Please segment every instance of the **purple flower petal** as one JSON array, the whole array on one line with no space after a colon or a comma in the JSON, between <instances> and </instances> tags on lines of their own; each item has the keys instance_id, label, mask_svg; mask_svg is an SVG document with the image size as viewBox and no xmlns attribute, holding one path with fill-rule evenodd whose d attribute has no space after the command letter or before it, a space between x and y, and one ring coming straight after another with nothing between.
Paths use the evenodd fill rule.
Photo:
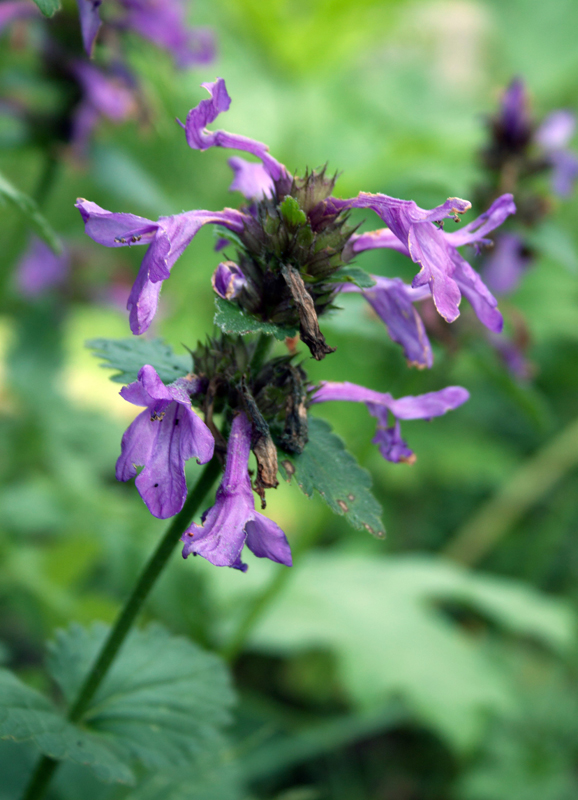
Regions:
<instances>
[{"instance_id":1,"label":"purple flower petal","mask_svg":"<svg viewBox=\"0 0 578 800\"><path fill-rule=\"evenodd\" d=\"M536 131L534 136L536 143L548 151L558 150L566 147L574 135L576 127L576 117L574 113L568 110L561 109L553 112L545 119Z\"/></svg>"},{"instance_id":2,"label":"purple flower petal","mask_svg":"<svg viewBox=\"0 0 578 800\"><path fill-rule=\"evenodd\" d=\"M184 558L191 554L200 555L216 566L228 566L246 571L240 557L245 541L258 557L266 557L291 567L290 548L283 532L275 523L255 511L253 494L248 471L248 460L251 446L252 426L244 413L240 413L234 418L228 443L225 473L216 494L215 503L204 516L202 525L193 523L182 536Z\"/></svg>"},{"instance_id":3,"label":"purple flower petal","mask_svg":"<svg viewBox=\"0 0 578 800\"><path fill-rule=\"evenodd\" d=\"M483 271L484 279L493 290L500 294L504 294L514 291L531 263L532 259L526 250L523 240L516 234L506 232L499 235L496 239L494 248L485 260L485 267Z\"/></svg>"},{"instance_id":4,"label":"purple flower petal","mask_svg":"<svg viewBox=\"0 0 578 800\"><path fill-rule=\"evenodd\" d=\"M455 266L454 279L461 293L470 303L478 319L490 330L496 333L501 333L503 326L503 317L497 307L498 302L485 285L479 275L462 257L457 250L453 250L452 256Z\"/></svg>"},{"instance_id":5,"label":"purple flower petal","mask_svg":"<svg viewBox=\"0 0 578 800\"><path fill-rule=\"evenodd\" d=\"M235 175L234 179L229 188L232 191L240 191L248 200L259 200L273 195L274 187L272 179L262 164L258 163L250 162L240 157L234 156L227 160Z\"/></svg>"},{"instance_id":6,"label":"purple flower petal","mask_svg":"<svg viewBox=\"0 0 578 800\"><path fill-rule=\"evenodd\" d=\"M135 244L150 244L142 263L127 305L129 312L132 333L141 334L147 330L155 314L160 290L160 282L169 277L171 268L204 224L219 224L239 233L242 229L245 216L232 208L217 212L199 210L161 218L156 223L135 215L109 212L86 200L80 199L76 203L85 223L85 232L97 242L109 247L128 246Z\"/></svg>"},{"instance_id":7,"label":"purple flower petal","mask_svg":"<svg viewBox=\"0 0 578 800\"><path fill-rule=\"evenodd\" d=\"M115 122L122 122L128 118L134 113L136 106L135 96L126 79L126 75L119 72L111 74L107 74L92 64L76 60L73 65L72 71L82 87L85 101L91 104L99 113Z\"/></svg>"},{"instance_id":8,"label":"purple flower petal","mask_svg":"<svg viewBox=\"0 0 578 800\"><path fill-rule=\"evenodd\" d=\"M120 24L135 31L172 55L178 67L183 68L193 65L207 65L214 59L215 53L214 37L209 30L189 27L186 21L186 3L182 0L120 0L125 8L125 15L120 19Z\"/></svg>"},{"instance_id":9,"label":"purple flower petal","mask_svg":"<svg viewBox=\"0 0 578 800\"><path fill-rule=\"evenodd\" d=\"M529 104L527 91L524 83L521 79L515 78L503 94L498 122L502 134L511 146L524 145L528 140L531 134L531 124L529 112Z\"/></svg>"},{"instance_id":10,"label":"purple flower petal","mask_svg":"<svg viewBox=\"0 0 578 800\"><path fill-rule=\"evenodd\" d=\"M548 158L553 169L551 180L552 191L559 196L564 198L570 196L573 192L575 183L578 177L578 155L571 151L567 150L560 150L551 153Z\"/></svg>"},{"instance_id":11,"label":"purple flower petal","mask_svg":"<svg viewBox=\"0 0 578 800\"><path fill-rule=\"evenodd\" d=\"M186 498L187 489L184 468L185 462L195 456L199 463L207 463L212 457L214 449L214 439L207 426L192 410L189 397L182 382L165 386L152 366L146 365L139 371L138 380L123 388L120 393L129 403L146 406L146 410L139 414L124 434L121 446L121 453L116 466L116 478L124 482L137 474L136 466L145 466L137 477L135 484L150 512L156 517L165 518L172 516L180 511Z\"/></svg>"},{"instance_id":12,"label":"purple flower petal","mask_svg":"<svg viewBox=\"0 0 578 800\"><path fill-rule=\"evenodd\" d=\"M52 288L60 286L65 283L69 275L70 267L70 255L66 250L60 255L55 254L41 239L33 238L26 252L16 267L16 283L20 292L24 296L32 299L40 296Z\"/></svg>"},{"instance_id":13,"label":"purple flower petal","mask_svg":"<svg viewBox=\"0 0 578 800\"><path fill-rule=\"evenodd\" d=\"M99 10L102 0L77 0L80 19L82 37L85 51L91 57L95 40L101 25Z\"/></svg>"},{"instance_id":14,"label":"purple flower petal","mask_svg":"<svg viewBox=\"0 0 578 800\"><path fill-rule=\"evenodd\" d=\"M381 454L388 460L399 462L405 460L409 463L413 463L413 454L401 437L400 426L388 427L388 411L397 419L432 419L458 407L469 399L469 394L466 389L456 386L447 387L439 391L416 396L408 396L395 400L390 393L380 393L362 386L347 382L339 383L322 381L312 396L311 402L342 401L363 402L372 416L378 420L378 429L373 442L379 444Z\"/></svg>"},{"instance_id":15,"label":"purple flower petal","mask_svg":"<svg viewBox=\"0 0 578 800\"><path fill-rule=\"evenodd\" d=\"M6 0L0 4L0 34L7 25L16 20L22 19L39 15L37 7L27 0Z\"/></svg>"},{"instance_id":16,"label":"purple flower petal","mask_svg":"<svg viewBox=\"0 0 578 800\"><path fill-rule=\"evenodd\" d=\"M215 293L224 299L229 300L234 299L239 293L245 284L246 280L240 267L232 261L220 262L211 279L212 285Z\"/></svg>"},{"instance_id":17,"label":"purple flower petal","mask_svg":"<svg viewBox=\"0 0 578 800\"><path fill-rule=\"evenodd\" d=\"M453 248L467 244L487 244L491 242L483 237L502 224L508 216L516 213L516 208L512 194L504 194L495 200L487 211L482 214L475 220L455 231L443 234L446 240Z\"/></svg>"},{"instance_id":18,"label":"purple flower petal","mask_svg":"<svg viewBox=\"0 0 578 800\"><path fill-rule=\"evenodd\" d=\"M219 78L214 82L200 84L210 93L210 99L203 100L188 113L185 125L180 123L185 130L187 142L192 149L205 150L214 146L245 151L250 153L259 158L263 163L264 168L271 179L278 180L287 174L286 168L270 155L267 146L249 138L220 130L213 132L207 130L206 126L215 121L219 114L228 110L231 102L223 79Z\"/></svg>"}]
</instances>

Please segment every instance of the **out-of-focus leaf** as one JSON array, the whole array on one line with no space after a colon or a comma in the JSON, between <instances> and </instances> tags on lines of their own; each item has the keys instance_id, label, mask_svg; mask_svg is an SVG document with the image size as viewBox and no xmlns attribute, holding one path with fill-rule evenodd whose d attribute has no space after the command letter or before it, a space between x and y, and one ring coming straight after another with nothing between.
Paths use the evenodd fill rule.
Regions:
<instances>
[{"instance_id":1,"label":"out-of-focus leaf","mask_svg":"<svg viewBox=\"0 0 578 800\"><path fill-rule=\"evenodd\" d=\"M61 715L49 700L31 688L22 683L17 677L7 670L1 669L0 674L0 737L18 742L32 740L42 753L58 760L69 760L91 767L100 779L109 782L133 783L132 771L114 751L102 737L70 723Z\"/></svg>"},{"instance_id":2,"label":"out-of-focus leaf","mask_svg":"<svg viewBox=\"0 0 578 800\"><path fill-rule=\"evenodd\" d=\"M312 497L315 489L334 512L345 517L352 526L361 530L366 530L379 538L385 537L385 530L381 519L382 509L371 493L372 480L370 474L358 464L354 457L346 451L343 441L331 431L329 424L321 419L309 417L309 440L303 452L299 455L286 453L280 464L288 481L294 475L299 487L307 496Z\"/></svg>"},{"instance_id":3,"label":"out-of-focus leaf","mask_svg":"<svg viewBox=\"0 0 578 800\"><path fill-rule=\"evenodd\" d=\"M60 10L61 6L60 0L34 0L35 3L44 16L48 17L52 17L56 12Z\"/></svg>"},{"instance_id":4,"label":"out-of-focus leaf","mask_svg":"<svg viewBox=\"0 0 578 800\"><path fill-rule=\"evenodd\" d=\"M86 346L94 351L95 356L109 362L100 366L107 368L119 370L119 374L111 375L111 381L126 384L137 380L139 370L146 364L153 366L164 383L169 383L185 375L191 370L192 364L190 355L178 355L174 353L171 346L159 339L149 340L135 337L123 339L95 339L86 342Z\"/></svg>"},{"instance_id":5,"label":"out-of-focus leaf","mask_svg":"<svg viewBox=\"0 0 578 800\"><path fill-rule=\"evenodd\" d=\"M224 332L235 336L253 333L263 333L274 336L281 341L296 334L296 329L281 327L274 324L261 321L254 317L245 313L237 304L218 297L215 299L217 310L214 321Z\"/></svg>"},{"instance_id":6,"label":"out-of-focus leaf","mask_svg":"<svg viewBox=\"0 0 578 800\"><path fill-rule=\"evenodd\" d=\"M223 750L217 750L213 753L202 757L192 767L175 769L168 773L158 772L145 779L138 787L129 792L123 800L239 800L247 795L242 792L237 769L235 763L228 760Z\"/></svg>"},{"instance_id":7,"label":"out-of-focus leaf","mask_svg":"<svg viewBox=\"0 0 578 800\"><path fill-rule=\"evenodd\" d=\"M4 200L9 202L19 210L25 217L28 223L34 230L51 248L56 253L60 253L62 249L61 244L57 235L41 212L36 202L30 197L18 189L0 173L0 201Z\"/></svg>"},{"instance_id":8,"label":"out-of-focus leaf","mask_svg":"<svg viewBox=\"0 0 578 800\"><path fill-rule=\"evenodd\" d=\"M332 282L350 282L363 289L371 288L376 284L375 280L363 269L357 266L352 266L348 265L338 269L332 274L331 279Z\"/></svg>"},{"instance_id":9,"label":"out-of-focus leaf","mask_svg":"<svg viewBox=\"0 0 578 800\"><path fill-rule=\"evenodd\" d=\"M469 634L441 610L442 603L460 604L485 616L512 634L534 638L549 647L567 646L573 639L574 617L567 606L515 581L476 575L445 562L419 557L402 557L378 561L366 557L322 553L310 556L301 566L295 567L286 588L253 633L251 644L261 651L285 654L322 646L334 651L343 685L352 700L362 707L371 707L389 697L401 697L421 723L431 726L459 750L470 747L480 740L489 713L508 715L514 710L514 692L508 674L488 656L483 640Z\"/></svg>"},{"instance_id":10,"label":"out-of-focus leaf","mask_svg":"<svg viewBox=\"0 0 578 800\"><path fill-rule=\"evenodd\" d=\"M136 205L149 213L156 214L167 213L167 209L171 207L171 201L157 181L141 164L126 152L111 146L99 145L94 148L93 160L94 158L93 174L98 184L124 202Z\"/></svg>"},{"instance_id":11,"label":"out-of-focus leaf","mask_svg":"<svg viewBox=\"0 0 578 800\"><path fill-rule=\"evenodd\" d=\"M229 720L229 709L234 700L226 668L220 659L203 651L186 639L172 636L158 625L143 631L135 631L131 634L84 716L83 724L103 734L125 758L139 760L148 766L160 769L189 764L196 757L213 750L220 739L220 731ZM107 626L96 624L89 629L76 625L58 633L55 641L50 646L49 670L69 701L73 699L108 632Z\"/></svg>"}]
</instances>

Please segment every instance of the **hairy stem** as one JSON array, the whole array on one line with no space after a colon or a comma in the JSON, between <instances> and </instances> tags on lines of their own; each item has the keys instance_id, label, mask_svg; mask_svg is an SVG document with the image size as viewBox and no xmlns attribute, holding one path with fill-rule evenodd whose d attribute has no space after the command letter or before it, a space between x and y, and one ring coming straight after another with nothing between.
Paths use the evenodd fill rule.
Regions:
<instances>
[{"instance_id":1,"label":"hairy stem","mask_svg":"<svg viewBox=\"0 0 578 800\"><path fill-rule=\"evenodd\" d=\"M448 558L470 566L480 561L511 529L515 523L535 505L540 502L563 476L578 465L578 419L575 419L520 466L498 492L487 500L456 534L442 552Z\"/></svg>"},{"instance_id":2,"label":"hairy stem","mask_svg":"<svg viewBox=\"0 0 578 800\"><path fill-rule=\"evenodd\" d=\"M146 564L132 592L120 613L87 677L84 682L75 701L70 707L67 717L73 723L80 720L113 663L152 588L156 582L184 531L199 508L204 498L220 472L220 464L214 457L205 467L197 483L190 493L181 511L173 519L164 536ZM53 773L60 762L44 756L39 763L23 796L23 800L40 800L44 795Z\"/></svg>"}]
</instances>

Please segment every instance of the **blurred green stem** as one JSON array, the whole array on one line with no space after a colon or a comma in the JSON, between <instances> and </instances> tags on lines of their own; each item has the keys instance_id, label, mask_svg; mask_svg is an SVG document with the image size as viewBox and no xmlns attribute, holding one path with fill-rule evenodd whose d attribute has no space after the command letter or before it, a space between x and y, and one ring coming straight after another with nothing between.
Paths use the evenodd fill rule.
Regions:
<instances>
[{"instance_id":1,"label":"blurred green stem","mask_svg":"<svg viewBox=\"0 0 578 800\"><path fill-rule=\"evenodd\" d=\"M442 552L448 558L470 566L480 561L504 536L521 517L533 506L541 501L561 478L578 464L578 419L575 419L524 463L513 475L510 480L477 511L458 532Z\"/></svg>"},{"instance_id":2,"label":"blurred green stem","mask_svg":"<svg viewBox=\"0 0 578 800\"><path fill-rule=\"evenodd\" d=\"M67 715L68 720L74 723L80 720L109 670L133 625L144 603L180 539L220 472L220 463L214 457L205 467L197 483L190 493L181 511L174 518L156 549L146 564L132 592L120 613L98 657L92 667ZM44 796L53 773L60 762L43 755L23 796L23 800L38 800Z\"/></svg>"},{"instance_id":3,"label":"blurred green stem","mask_svg":"<svg viewBox=\"0 0 578 800\"><path fill-rule=\"evenodd\" d=\"M260 333L256 343L255 349L252 356L250 366L251 372L255 375L259 372L270 352L273 344L273 337L264 333Z\"/></svg>"}]
</instances>

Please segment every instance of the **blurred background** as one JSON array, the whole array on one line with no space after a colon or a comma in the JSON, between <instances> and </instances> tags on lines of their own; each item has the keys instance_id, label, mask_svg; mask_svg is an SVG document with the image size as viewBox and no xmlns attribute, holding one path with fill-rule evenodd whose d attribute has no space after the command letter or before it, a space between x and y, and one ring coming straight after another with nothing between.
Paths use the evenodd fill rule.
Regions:
<instances>
[{"instance_id":1,"label":"blurred background","mask_svg":"<svg viewBox=\"0 0 578 800\"><path fill-rule=\"evenodd\" d=\"M337 353L306 368L314 379L348 380L399 396L460 384L472 393L469 403L441 419L403 423L406 437L418 459L413 466L385 462L371 443L375 424L361 405L329 404L322 412L374 479L374 492L384 508L385 542L350 528L320 501L284 484L269 494L267 511L286 532L296 555L293 571L252 558L247 575L175 556L148 602L146 617L229 657L238 699L222 763L207 785L196 775L175 787L159 778L155 789L112 789L72 766L60 771L52 797L112 800L275 798L293 800L570 800L578 796L578 590L578 274L577 199L553 200L532 264L515 292L500 302L509 331L523 329L529 370L525 378L511 374L471 314L434 332L435 365L428 372L407 368L400 349L357 296L343 298L344 311L321 327ZM74 199L83 196L106 208L153 218L195 208L237 207L242 197L228 192L231 176L224 150L191 151L176 120L206 96L199 83L224 76L233 104L217 126L258 139L293 172L321 166L340 172L337 196L379 191L430 207L453 195L472 199L482 179L479 154L503 92L515 75L525 79L537 119L558 108L578 108L578 5L572 0L213 0L190 8L190 20L214 30L218 58L209 65L176 72L169 57L142 40L130 41L129 58L146 100L146 119L99 126L86 159L62 159L43 212L74 253L70 289L24 299L13 276L29 237L17 211L5 205L0 228L3 310L0 322L0 659L33 686L46 687L43 642L72 621L112 620L166 524L149 516L132 483L118 484L113 475L122 433L135 412L83 344L88 338L129 336L124 304L144 250L100 248L85 236ZM209 278L218 261L212 231L204 228L178 262L164 290L153 330L182 354L212 329L214 302ZM42 152L16 118L0 115L0 171L21 190L33 195L43 169ZM0 41L0 89L21 92L40 106L52 102L46 87L34 81L33 56L10 35ZM35 753L25 745L0 741L0 799L16 799ZM412 265L396 253L373 251L357 261L370 272L412 280ZM378 220L361 211L354 219L370 230Z\"/></svg>"}]
</instances>

